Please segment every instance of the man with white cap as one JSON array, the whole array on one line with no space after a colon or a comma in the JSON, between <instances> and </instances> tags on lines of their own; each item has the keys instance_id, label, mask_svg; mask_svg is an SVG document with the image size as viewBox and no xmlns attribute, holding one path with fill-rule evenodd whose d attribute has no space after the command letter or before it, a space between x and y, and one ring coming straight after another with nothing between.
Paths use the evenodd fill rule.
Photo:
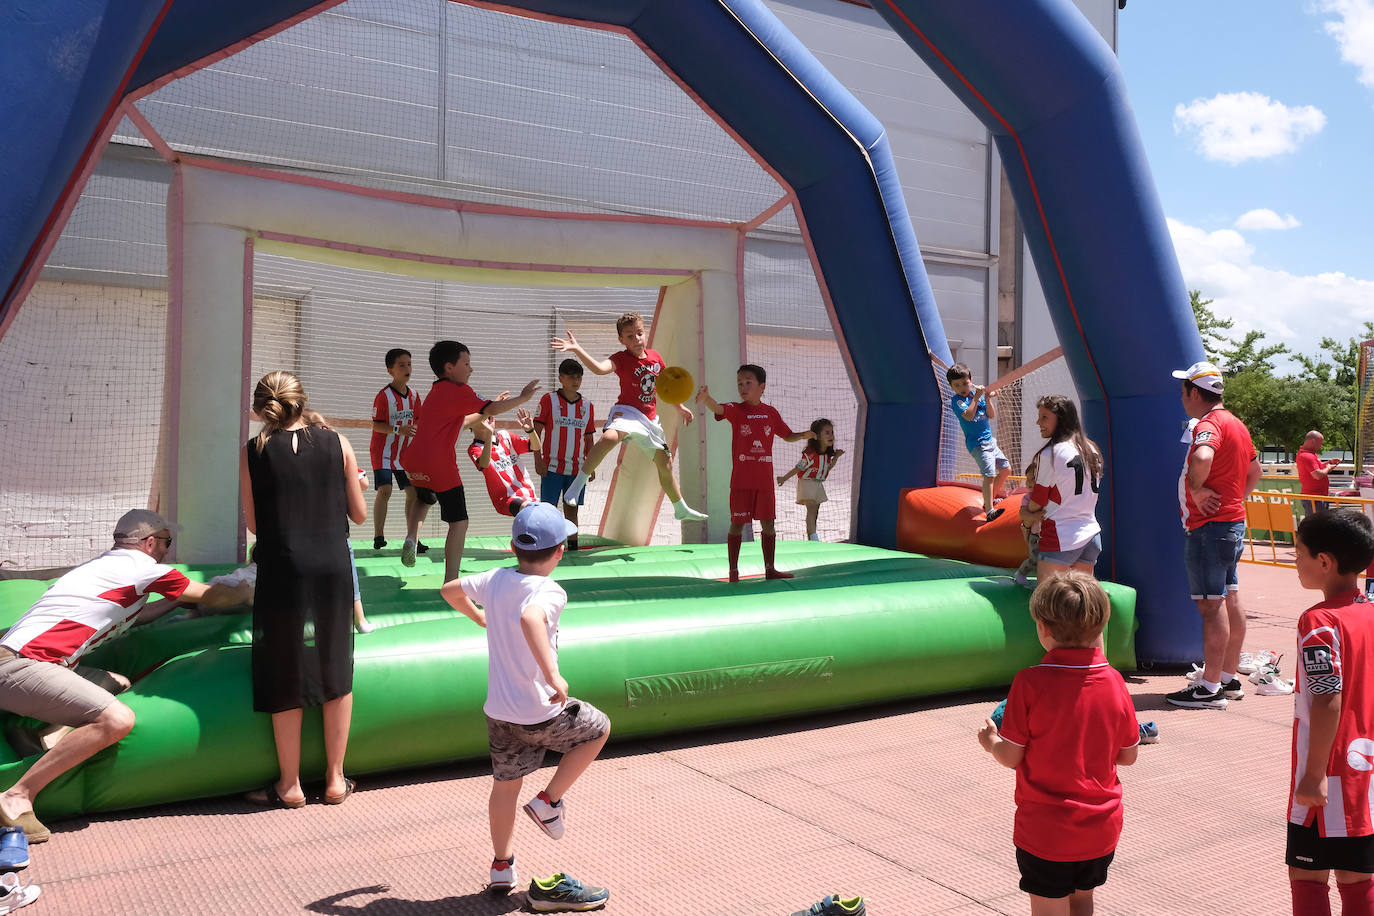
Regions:
<instances>
[{"instance_id":1,"label":"man with white cap","mask_svg":"<svg viewBox=\"0 0 1374 916\"><path fill-rule=\"evenodd\" d=\"M1180 507L1185 531L1185 560L1192 598L1196 601L1203 624L1204 669L1190 687L1165 696L1168 702L1179 707L1224 709L1230 700L1245 696L1236 674L1246 630L1245 617L1238 600L1227 601L1229 593L1238 591L1237 565L1243 550L1245 529L1245 500L1260 478L1261 470L1248 428L1222 405L1224 382L1220 371L1209 362L1200 362L1171 374L1181 381L1181 398L1185 412L1196 421L1179 486Z\"/></svg>"},{"instance_id":2,"label":"man with white cap","mask_svg":"<svg viewBox=\"0 0 1374 916\"><path fill-rule=\"evenodd\" d=\"M134 713L113 696L131 685L122 675L76 666L79 658L92 648L134 626L155 619L176 606L176 600L199 601L211 590L162 563L179 528L151 510L135 509L124 514L115 527L112 549L65 574L0 638L0 710L70 728L9 790L0 795L0 825L22 827L31 843L47 841L50 833L33 814L33 799L54 779L127 735L134 725ZM166 600L148 606L149 594L161 594Z\"/></svg>"}]
</instances>

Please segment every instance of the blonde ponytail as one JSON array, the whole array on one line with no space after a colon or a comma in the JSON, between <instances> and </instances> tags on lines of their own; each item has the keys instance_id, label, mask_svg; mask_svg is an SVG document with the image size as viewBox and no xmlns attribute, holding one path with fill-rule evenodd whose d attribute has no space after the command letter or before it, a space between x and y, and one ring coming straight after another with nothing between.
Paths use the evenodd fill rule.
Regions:
<instances>
[{"instance_id":1,"label":"blonde ponytail","mask_svg":"<svg viewBox=\"0 0 1374 916\"><path fill-rule=\"evenodd\" d=\"M307 397L298 379L289 372L278 370L269 373L259 380L254 390L253 409L263 421L263 427L254 441L257 452L261 454L269 436L281 429L291 426L300 419L307 404Z\"/></svg>"}]
</instances>

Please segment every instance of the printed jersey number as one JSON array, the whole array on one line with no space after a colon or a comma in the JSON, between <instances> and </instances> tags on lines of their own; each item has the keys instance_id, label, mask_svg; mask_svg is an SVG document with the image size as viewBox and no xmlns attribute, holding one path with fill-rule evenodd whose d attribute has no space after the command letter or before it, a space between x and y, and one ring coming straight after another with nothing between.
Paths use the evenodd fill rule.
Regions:
<instances>
[{"instance_id":1,"label":"printed jersey number","mask_svg":"<svg viewBox=\"0 0 1374 916\"><path fill-rule=\"evenodd\" d=\"M1075 455L1072 459L1067 462L1067 466L1075 471L1075 495L1082 495L1085 475L1084 463L1081 455ZM1088 478L1093 492L1097 493L1099 489L1098 481L1094 478Z\"/></svg>"}]
</instances>

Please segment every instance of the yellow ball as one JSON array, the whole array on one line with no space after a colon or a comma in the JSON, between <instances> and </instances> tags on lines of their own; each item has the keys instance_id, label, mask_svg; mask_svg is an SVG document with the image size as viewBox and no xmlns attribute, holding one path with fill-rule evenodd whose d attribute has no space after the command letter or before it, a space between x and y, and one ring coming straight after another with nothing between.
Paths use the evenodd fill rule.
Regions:
<instances>
[{"instance_id":1,"label":"yellow ball","mask_svg":"<svg viewBox=\"0 0 1374 916\"><path fill-rule=\"evenodd\" d=\"M690 399L694 392L694 381L692 375L687 369L676 366L668 366L658 376L656 382L656 391L659 400L669 404L676 405L684 403Z\"/></svg>"}]
</instances>

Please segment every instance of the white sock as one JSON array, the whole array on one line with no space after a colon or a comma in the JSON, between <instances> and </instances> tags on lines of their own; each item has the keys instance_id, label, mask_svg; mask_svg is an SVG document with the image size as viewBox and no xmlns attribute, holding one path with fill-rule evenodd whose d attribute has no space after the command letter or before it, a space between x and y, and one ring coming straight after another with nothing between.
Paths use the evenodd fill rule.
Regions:
<instances>
[{"instance_id":1,"label":"white sock","mask_svg":"<svg viewBox=\"0 0 1374 916\"><path fill-rule=\"evenodd\" d=\"M1237 677L1235 673L1222 671L1220 674L1220 684L1228 684Z\"/></svg>"},{"instance_id":2,"label":"white sock","mask_svg":"<svg viewBox=\"0 0 1374 916\"><path fill-rule=\"evenodd\" d=\"M1200 677L1197 681L1197 684L1201 686L1209 693L1217 693L1220 688L1220 684L1215 682L1208 681Z\"/></svg>"},{"instance_id":3,"label":"white sock","mask_svg":"<svg viewBox=\"0 0 1374 916\"><path fill-rule=\"evenodd\" d=\"M574 503L585 487L588 481L588 475L584 472L580 472L569 485L565 493L563 498L566 503Z\"/></svg>"}]
</instances>

